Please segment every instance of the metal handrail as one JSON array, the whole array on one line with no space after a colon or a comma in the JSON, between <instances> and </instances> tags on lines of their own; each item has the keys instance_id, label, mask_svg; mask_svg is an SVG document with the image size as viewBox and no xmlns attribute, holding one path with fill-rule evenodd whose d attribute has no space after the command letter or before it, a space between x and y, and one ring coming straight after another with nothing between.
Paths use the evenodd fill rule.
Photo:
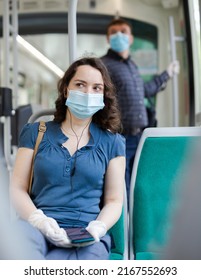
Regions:
<instances>
[{"instance_id":1,"label":"metal handrail","mask_svg":"<svg viewBox=\"0 0 201 280\"><path fill-rule=\"evenodd\" d=\"M178 79L177 75L174 75L172 79L173 83L172 82L173 106L173 126L178 127L179 125L179 104L178 83ZM174 19L171 15L169 18L170 35L171 49L171 53L172 59L173 61L177 59L176 52L176 42L182 42L184 41L184 37L179 37L175 35Z\"/></svg>"},{"instance_id":2,"label":"metal handrail","mask_svg":"<svg viewBox=\"0 0 201 280\"><path fill-rule=\"evenodd\" d=\"M70 64L75 60L77 56L77 51L76 53L77 47L77 29L76 16L77 4L78 0L69 0L68 20L68 33L69 51L69 60Z\"/></svg>"},{"instance_id":3,"label":"metal handrail","mask_svg":"<svg viewBox=\"0 0 201 280\"><path fill-rule=\"evenodd\" d=\"M15 65L13 65L14 76L13 83L14 81L14 86L15 94L17 94L17 67L17 57L16 59L17 52L17 48L16 39L18 27L15 25L18 25L17 16L18 18L17 11L17 1L12 0L11 2L12 6L12 14L13 20L12 25L10 25L9 12L9 2L6 0L4 0L3 5L3 12L4 10L3 19L3 48L4 58L5 64L4 62L4 67L3 86L10 88L9 75L10 56L9 53L10 49L9 45L9 41L10 33L12 33L13 39L13 48L14 56L13 61ZM12 169L14 161L13 156L11 153L11 117L9 116L5 116L0 120L3 124L4 132L4 154L6 162L7 167L9 172L10 173Z\"/></svg>"}]
</instances>

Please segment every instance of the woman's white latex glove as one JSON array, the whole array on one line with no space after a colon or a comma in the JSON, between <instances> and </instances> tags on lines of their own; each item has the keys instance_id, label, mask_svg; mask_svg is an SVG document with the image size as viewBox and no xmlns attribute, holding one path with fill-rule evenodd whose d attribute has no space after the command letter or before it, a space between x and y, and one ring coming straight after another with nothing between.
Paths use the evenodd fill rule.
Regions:
<instances>
[{"instance_id":1,"label":"woman's white latex glove","mask_svg":"<svg viewBox=\"0 0 201 280\"><path fill-rule=\"evenodd\" d=\"M106 226L102 221L94 220L90 222L86 228L86 229L94 238L96 242L99 242L101 237L103 237L106 233L107 231Z\"/></svg>"},{"instance_id":2,"label":"woman's white latex glove","mask_svg":"<svg viewBox=\"0 0 201 280\"><path fill-rule=\"evenodd\" d=\"M58 247L67 247L65 248L72 247L72 246L71 242L66 232L62 227L61 229L55 219L48 217L44 214L42 210L37 209L29 216L28 221L30 224L40 230L46 238L48 240L53 244Z\"/></svg>"}]
</instances>

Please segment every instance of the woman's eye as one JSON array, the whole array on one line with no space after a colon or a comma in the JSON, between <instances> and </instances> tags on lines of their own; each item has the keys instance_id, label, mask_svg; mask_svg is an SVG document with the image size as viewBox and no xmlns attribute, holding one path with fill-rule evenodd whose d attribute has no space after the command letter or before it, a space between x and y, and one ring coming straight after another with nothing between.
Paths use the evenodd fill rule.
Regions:
<instances>
[{"instance_id":1,"label":"woman's eye","mask_svg":"<svg viewBox=\"0 0 201 280\"><path fill-rule=\"evenodd\" d=\"M103 88L98 86L93 88L95 89L94 90L97 92L102 92L103 90Z\"/></svg>"},{"instance_id":2,"label":"woman's eye","mask_svg":"<svg viewBox=\"0 0 201 280\"><path fill-rule=\"evenodd\" d=\"M77 83L76 86L80 88L82 88L84 85L81 83Z\"/></svg>"}]
</instances>

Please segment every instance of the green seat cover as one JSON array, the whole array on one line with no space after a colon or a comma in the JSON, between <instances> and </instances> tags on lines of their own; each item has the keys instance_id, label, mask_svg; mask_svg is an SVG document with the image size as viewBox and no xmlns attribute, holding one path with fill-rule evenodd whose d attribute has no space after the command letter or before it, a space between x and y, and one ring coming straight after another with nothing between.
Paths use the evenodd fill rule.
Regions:
<instances>
[{"instance_id":1,"label":"green seat cover","mask_svg":"<svg viewBox=\"0 0 201 280\"><path fill-rule=\"evenodd\" d=\"M138 166L134 192L133 223L133 244L135 259L144 260L161 258L161 250L167 239L170 226L170 215L174 210L174 199L178 190L179 189L174 188L176 180L179 180L179 175L182 171L182 167L185 162L186 157L189 150L188 148L192 146L198 137L185 137L150 137L146 138L140 157Z\"/></svg>"}]
</instances>

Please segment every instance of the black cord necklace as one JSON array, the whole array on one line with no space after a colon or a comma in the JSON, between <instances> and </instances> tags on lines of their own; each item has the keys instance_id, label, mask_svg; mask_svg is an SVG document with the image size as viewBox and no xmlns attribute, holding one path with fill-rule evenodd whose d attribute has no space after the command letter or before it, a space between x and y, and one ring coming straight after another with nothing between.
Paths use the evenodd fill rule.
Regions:
<instances>
[{"instance_id":1,"label":"black cord necklace","mask_svg":"<svg viewBox=\"0 0 201 280\"><path fill-rule=\"evenodd\" d=\"M71 134L66 130L65 129L63 126L61 127L64 132L72 136L75 136L77 141L76 145L75 158L72 170L71 171L71 176L73 176L75 172L76 167L77 155L77 154L79 147L80 142L83 136L84 132L91 122L91 118L89 121L85 126L82 131L80 135L77 135L77 134L74 129L73 126L72 121L72 117L70 113L70 126L73 133L74 134Z\"/></svg>"}]
</instances>

